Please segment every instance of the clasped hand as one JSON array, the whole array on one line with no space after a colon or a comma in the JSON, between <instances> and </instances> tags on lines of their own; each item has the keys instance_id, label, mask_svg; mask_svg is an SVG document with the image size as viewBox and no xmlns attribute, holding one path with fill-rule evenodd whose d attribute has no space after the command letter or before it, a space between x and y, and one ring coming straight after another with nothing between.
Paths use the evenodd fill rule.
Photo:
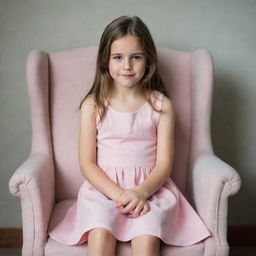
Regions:
<instances>
[{"instance_id":1,"label":"clasped hand","mask_svg":"<svg viewBox=\"0 0 256 256\"><path fill-rule=\"evenodd\" d=\"M116 201L116 206L120 211L122 213L127 213L129 218L134 218L142 215L147 213L150 209L146 198L143 193L135 188L131 189L125 190L121 192L117 200Z\"/></svg>"}]
</instances>

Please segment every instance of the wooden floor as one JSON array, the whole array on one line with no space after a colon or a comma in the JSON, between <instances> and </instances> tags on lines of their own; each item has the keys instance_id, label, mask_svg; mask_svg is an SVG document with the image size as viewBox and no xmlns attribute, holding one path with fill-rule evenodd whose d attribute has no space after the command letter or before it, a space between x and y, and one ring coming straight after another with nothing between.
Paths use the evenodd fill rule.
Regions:
<instances>
[{"instance_id":1,"label":"wooden floor","mask_svg":"<svg viewBox=\"0 0 256 256\"><path fill-rule=\"evenodd\" d=\"M230 250L230 256L251 256L256 255L256 246L254 247L247 246L241 247L236 247L232 246ZM6 249L0 248L0 256L21 256L21 250L19 249Z\"/></svg>"}]
</instances>

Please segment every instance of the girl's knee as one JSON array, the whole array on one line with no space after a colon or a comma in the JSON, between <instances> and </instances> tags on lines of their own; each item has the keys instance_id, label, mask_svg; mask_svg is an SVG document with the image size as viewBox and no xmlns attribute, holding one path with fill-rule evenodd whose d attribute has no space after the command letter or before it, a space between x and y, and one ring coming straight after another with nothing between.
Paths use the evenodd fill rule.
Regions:
<instances>
[{"instance_id":1,"label":"girl's knee","mask_svg":"<svg viewBox=\"0 0 256 256\"><path fill-rule=\"evenodd\" d=\"M158 255L157 252L159 252L160 248L160 239L157 237L150 235L142 235L137 237L132 240L132 248L135 255Z\"/></svg>"},{"instance_id":2,"label":"girl's knee","mask_svg":"<svg viewBox=\"0 0 256 256\"><path fill-rule=\"evenodd\" d=\"M111 232L104 228L95 228L91 230L90 230L88 234L88 237L99 240L115 240L115 238L112 234Z\"/></svg>"},{"instance_id":3,"label":"girl's knee","mask_svg":"<svg viewBox=\"0 0 256 256\"><path fill-rule=\"evenodd\" d=\"M96 228L91 230L90 230L88 234L88 242L87 255L92 256L96 256L94 255L101 256L111 256L115 255L116 240L112 233L107 230L103 228Z\"/></svg>"}]
</instances>

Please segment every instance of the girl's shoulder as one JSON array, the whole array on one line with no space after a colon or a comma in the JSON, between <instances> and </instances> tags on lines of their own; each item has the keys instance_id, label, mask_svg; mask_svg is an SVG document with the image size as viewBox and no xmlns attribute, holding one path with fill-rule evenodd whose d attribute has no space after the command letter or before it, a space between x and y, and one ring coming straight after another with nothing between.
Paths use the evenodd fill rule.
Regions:
<instances>
[{"instance_id":1,"label":"girl's shoulder","mask_svg":"<svg viewBox=\"0 0 256 256\"><path fill-rule=\"evenodd\" d=\"M95 99L95 95L93 94L89 94L83 101L82 106L88 105L89 106L95 107L96 105Z\"/></svg>"},{"instance_id":2,"label":"girl's shoulder","mask_svg":"<svg viewBox=\"0 0 256 256\"><path fill-rule=\"evenodd\" d=\"M94 116L95 118L95 114L97 107L96 109L96 104L94 95L92 94L91 94L87 96L83 101L81 105L81 114L83 115L90 116Z\"/></svg>"},{"instance_id":3,"label":"girl's shoulder","mask_svg":"<svg viewBox=\"0 0 256 256\"><path fill-rule=\"evenodd\" d=\"M157 90L152 90L150 94L151 98L152 101L157 105L161 105L164 97L165 97L164 94Z\"/></svg>"},{"instance_id":4,"label":"girl's shoulder","mask_svg":"<svg viewBox=\"0 0 256 256\"><path fill-rule=\"evenodd\" d=\"M174 107L173 106L172 100L163 93L157 90L153 90L151 94L153 97L153 101L160 111L162 109L165 113L165 110L169 110Z\"/></svg>"}]
</instances>

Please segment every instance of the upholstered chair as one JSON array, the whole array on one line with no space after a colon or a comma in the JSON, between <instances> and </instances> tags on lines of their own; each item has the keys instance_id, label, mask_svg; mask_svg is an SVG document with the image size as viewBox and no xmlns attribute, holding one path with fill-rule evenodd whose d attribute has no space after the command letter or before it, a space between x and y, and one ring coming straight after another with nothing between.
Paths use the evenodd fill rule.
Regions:
<instances>
[{"instance_id":1,"label":"upholstered chair","mask_svg":"<svg viewBox=\"0 0 256 256\"><path fill-rule=\"evenodd\" d=\"M87 242L81 245L68 246L58 243L47 235L48 228L54 223L61 220L76 198L78 192L85 179L79 167L78 149L79 127L79 104L91 87L95 72L97 52L98 46L54 52L47 52L40 50L34 50L29 53L27 60L27 81L32 127L32 141L30 155L16 170L10 180L9 185L10 192L21 199L23 238L22 256L60 256L86 255ZM227 242L227 223L228 197L233 195L239 190L241 183L240 177L234 169L214 154L211 137L211 117L213 84L213 59L207 50L201 49L191 52L180 51L164 48L157 48L158 54L158 66L161 77L168 90L175 109L176 120L175 125L175 155L171 177L184 195L200 216L213 235L196 244L184 247L172 246L161 243L161 256L227 256L229 252L229 246ZM131 255L130 241L126 242L117 241L117 256L127 256Z\"/></svg>"}]
</instances>

